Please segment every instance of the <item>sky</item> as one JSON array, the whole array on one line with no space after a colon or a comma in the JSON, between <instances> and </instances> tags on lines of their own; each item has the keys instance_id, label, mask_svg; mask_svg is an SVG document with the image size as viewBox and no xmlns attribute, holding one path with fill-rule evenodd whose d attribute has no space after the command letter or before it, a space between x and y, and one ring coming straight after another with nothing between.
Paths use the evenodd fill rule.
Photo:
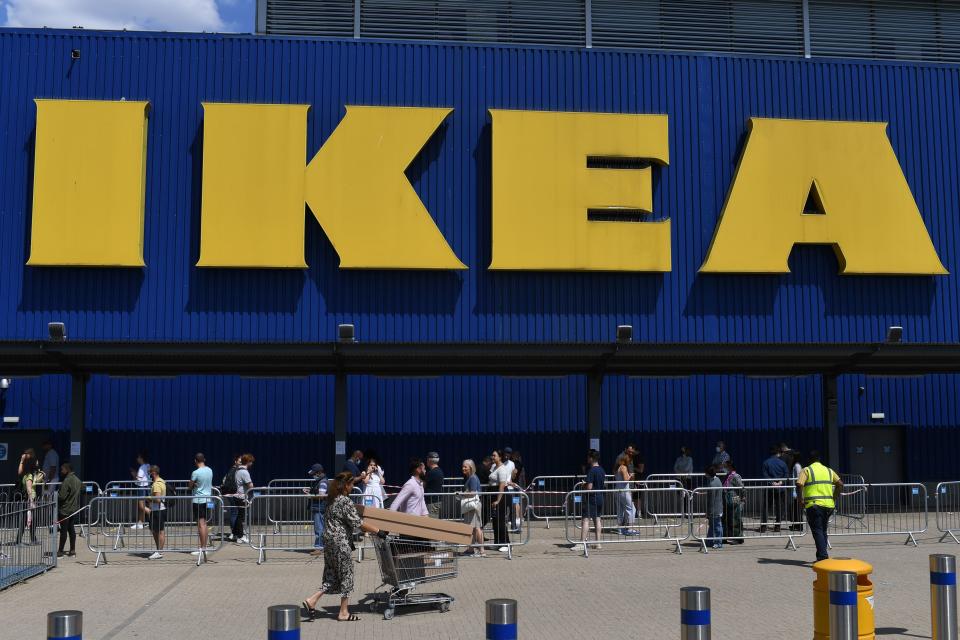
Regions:
<instances>
[{"instance_id":1,"label":"sky","mask_svg":"<svg viewBox=\"0 0 960 640\"><path fill-rule=\"evenodd\" d=\"M249 33L255 30L255 0L0 0L0 24L7 27L48 27L69 28L77 26L93 29L107 29L234 32Z\"/></svg>"}]
</instances>

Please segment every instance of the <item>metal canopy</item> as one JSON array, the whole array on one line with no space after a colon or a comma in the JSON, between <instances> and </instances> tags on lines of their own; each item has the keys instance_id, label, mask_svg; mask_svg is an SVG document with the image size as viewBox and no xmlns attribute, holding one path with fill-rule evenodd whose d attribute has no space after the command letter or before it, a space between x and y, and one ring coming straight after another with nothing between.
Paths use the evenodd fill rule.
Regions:
<instances>
[{"instance_id":1,"label":"metal canopy","mask_svg":"<svg viewBox=\"0 0 960 640\"><path fill-rule=\"evenodd\" d=\"M196 343L71 341L61 342L0 342L0 375L21 376L48 374L101 374L138 377L210 374L276 377L334 373L398 376L427 376L477 374L519 376L550 376L592 373L660 377L705 374L734 374L783 377L819 374L837 375L847 373L899 376L960 372L960 344L809 344L801 343L749 344L688 343L682 344L602 343Z\"/></svg>"}]
</instances>

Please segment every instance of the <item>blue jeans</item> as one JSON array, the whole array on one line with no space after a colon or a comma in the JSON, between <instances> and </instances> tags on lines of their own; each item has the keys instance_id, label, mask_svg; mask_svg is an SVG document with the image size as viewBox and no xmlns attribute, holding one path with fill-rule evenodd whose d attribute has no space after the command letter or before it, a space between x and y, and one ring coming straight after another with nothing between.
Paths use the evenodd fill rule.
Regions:
<instances>
[{"instance_id":1,"label":"blue jeans","mask_svg":"<svg viewBox=\"0 0 960 640\"><path fill-rule=\"evenodd\" d=\"M816 560L823 560L829 558L828 551L827 527L829 519L833 513L833 509L820 506L814 505L807 508L805 511L808 524L816 545Z\"/></svg>"},{"instance_id":2,"label":"blue jeans","mask_svg":"<svg viewBox=\"0 0 960 640\"><path fill-rule=\"evenodd\" d=\"M325 524L324 517L324 513L320 511L314 511L313 514L314 532L315 536L314 543L314 547L321 550L323 547L322 538Z\"/></svg>"},{"instance_id":3,"label":"blue jeans","mask_svg":"<svg viewBox=\"0 0 960 640\"><path fill-rule=\"evenodd\" d=\"M708 528L707 540L712 541L712 545L719 548L722 547L723 537L722 516L720 515L715 516L711 515L707 517L709 525Z\"/></svg>"}]
</instances>

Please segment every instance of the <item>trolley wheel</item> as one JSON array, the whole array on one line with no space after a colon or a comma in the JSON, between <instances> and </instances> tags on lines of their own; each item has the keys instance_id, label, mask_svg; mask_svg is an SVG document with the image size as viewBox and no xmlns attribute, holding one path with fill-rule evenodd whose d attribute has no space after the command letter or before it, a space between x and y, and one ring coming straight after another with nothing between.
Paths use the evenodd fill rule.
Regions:
<instances>
[{"instance_id":1,"label":"trolley wheel","mask_svg":"<svg viewBox=\"0 0 960 640\"><path fill-rule=\"evenodd\" d=\"M450 603L448 602L443 602L439 604L438 608L441 613L445 613L449 611L450 607Z\"/></svg>"},{"instance_id":2,"label":"trolley wheel","mask_svg":"<svg viewBox=\"0 0 960 640\"><path fill-rule=\"evenodd\" d=\"M393 608L388 608L384 610L383 615L384 620L389 620L393 619L395 611Z\"/></svg>"}]
</instances>

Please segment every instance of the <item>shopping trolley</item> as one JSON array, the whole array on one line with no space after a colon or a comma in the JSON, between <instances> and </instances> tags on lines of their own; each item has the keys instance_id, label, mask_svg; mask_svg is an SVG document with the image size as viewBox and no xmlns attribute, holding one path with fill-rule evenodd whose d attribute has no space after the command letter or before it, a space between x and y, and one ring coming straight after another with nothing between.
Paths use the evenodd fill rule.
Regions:
<instances>
[{"instance_id":1,"label":"shopping trolley","mask_svg":"<svg viewBox=\"0 0 960 640\"><path fill-rule=\"evenodd\" d=\"M446 612L454 600L452 596L442 593L413 593L419 584L454 578L458 573L457 553L455 547L445 543L405 539L392 535L382 539L374 536L374 546L383 582L381 586L389 586L391 590L375 593L370 608L375 613L382 608L384 620L393 619L396 606L435 605L440 612Z\"/></svg>"}]
</instances>

